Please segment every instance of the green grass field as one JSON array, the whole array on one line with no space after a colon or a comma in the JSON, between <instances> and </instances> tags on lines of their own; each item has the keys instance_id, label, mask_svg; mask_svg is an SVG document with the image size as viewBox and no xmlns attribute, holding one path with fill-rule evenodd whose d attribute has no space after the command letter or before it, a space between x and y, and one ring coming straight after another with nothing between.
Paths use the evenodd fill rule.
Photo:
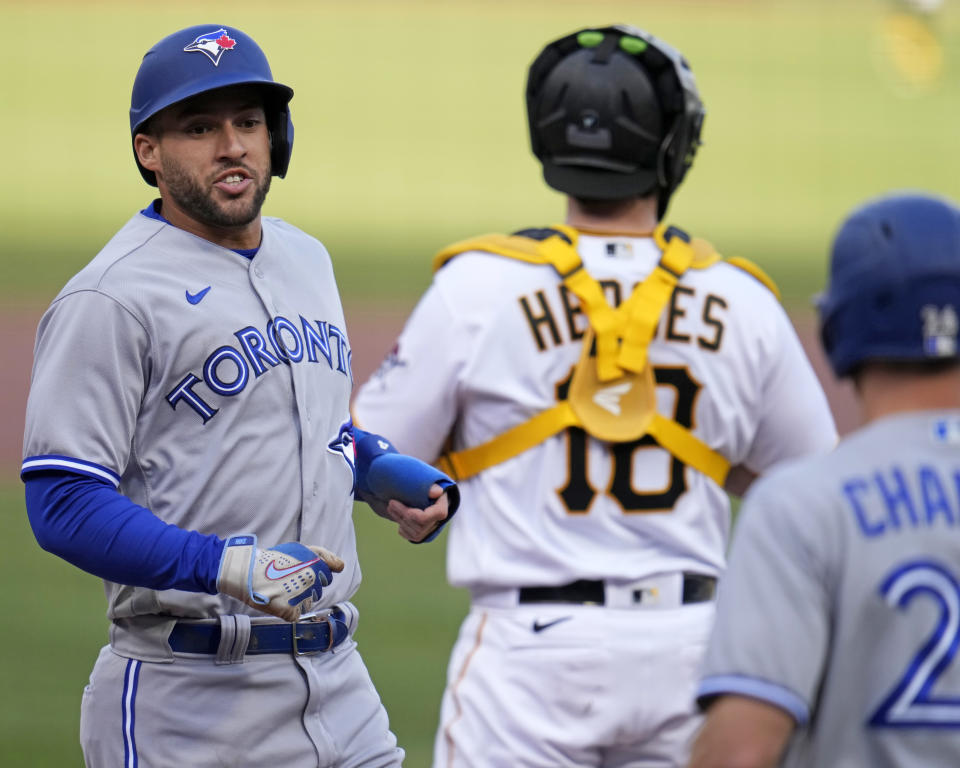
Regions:
<instances>
[{"instance_id":1,"label":"green grass field","mask_svg":"<svg viewBox=\"0 0 960 768\"><path fill-rule=\"evenodd\" d=\"M543 187L526 139L522 97L525 69L542 44L578 27L622 21L645 27L682 49L693 66L708 111L703 148L671 208L669 219L715 242L724 254L752 257L779 279L788 302L802 302L821 286L829 237L846 211L864 198L896 188L921 188L960 197L960 162L955 137L960 108L960 14L950 2L936 25L945 51L943 74L935 88L908 90L891 76L876 33L892 3L884 0L675 0L659 3L614 0L292 0L277 2L72 2L0 0L1 144L6 147L0 196L0 302L47 301L132 213L152 199L133 165L127 122L130 86L142 53L164 33L202 21L234 24L255 36L270 55L276 77L297 90L292 106L297 130L291 172L273 190L265 212L283 217L324 239L333 254L341 288L349 301L409 302L429 280L429 255L444 244L471 234L559 221L563 214L561 197ZM0 765L42 768L81 765L77 732L80 692L106 631L101 583L38 549L26 522L20 489L11 476L0 488L0 513L7 547L0 561L1 611ZM430 547L411 547L365 509L356 515L365 580L357 599L363 613L357 639L413 767L428 765L447 655L466 607L465 596L444 583L443 540Z\"/></svg>"},{"instance_id":2,"label":"green grass field","mask_svg":"<svg viewBox=\"0 0 960 768\"><path fill-rule=\"evenodd\" d=\"M658 3L611 0L289 0L271 4L174 0L160 5L120 2L0 2L0 61L8 75L0 83L5 119L0 124L0 142L8 148L0 194L0 233L5 267L2 293L48 297L151 195L133 166L127 120L130 87L141 55L162 34L202 20L232 23L254 34L270 55L275 76L297 90L292 105L297 132L291 172L272 191L266 210L306 228L328 242L345 295L382 298L419 290L428 280L428 256L447 242L483 231L501 231L562 218L562 198L544 187L527 141L522 98L526 68L542 44L580 26L624 21L647 27L685 52L696 75L708 113L702 150L670 213L670 219L714 241L723 252L754 258L780 279L789 298L805 298L820 285L828 238L846 209L864 198L890 189L920 187L960 195L960 166L954 136L960 101L960 16L950 3L937 24L947 55L938 87L906 93L889 75L876 33L893 0L680 0Z\"/></svg>"},{"instance_id":3,"label":"green grass field","mask_svg":"<svg viewBox=\"0 0 960 768\"><path fill-rule=\"evenodd\" d=\"M38 549L24 511L22 486L9 485L0 490L0 515L7 544L6 555L0 561L0 578L6 586L0 598L4 626L0 634L0 669L3 681L0 696L0 765L20 767L82 766L78 741L80 695L93 662L106 637L105 601L101 581Z\"/></svg>"}]
</instances>

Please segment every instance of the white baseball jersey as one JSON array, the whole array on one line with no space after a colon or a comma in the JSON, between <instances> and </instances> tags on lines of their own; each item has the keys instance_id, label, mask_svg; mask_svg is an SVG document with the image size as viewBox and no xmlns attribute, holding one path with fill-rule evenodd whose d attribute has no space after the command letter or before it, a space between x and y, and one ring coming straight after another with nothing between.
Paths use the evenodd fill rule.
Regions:
<instances>
[{"instance_id":1,"label":"white baseball jersey","mask_svg":"<svg viewBox=\"0 0 960 768\"><path fill-rule=\"evenodd\" d=\"M462 482L463 510L449 530L448 573L451 583L479 593L489 588L563 584L579 579L634 580L658 573L688 571L714 575L723 570L730 506L724 489L661 449L650 437L615 446L595 440L572 428L515 457ZM562 286L555 270L480 251L461 254L440 269L402 332L396 349L358 393L353 410L359 425L390 436L400 450L433 462L449 438L455 451L479 445L555 404L569 383L587 323L577 299ZM656 377L659 412L682 424L729 461L762 473L778 460L831 448L837 437L826 399L787 317L774 295L747 272L723 262L684 273L662 317L648 352ZM661 254L651 238L582 233L577 246L586 270L604 285L609 303L618 305L655 266Z\"/></svg>"},{"instance_id":2,"label":"white baseball jersey","mask_svg":"<svg viewBox=\"0 0 960 768\"><path fill-rule=\"evenodd\" d=\"M352 517L354 470L339 438L349 422L350 352L341 305L328 254L321 243L279 219L263 218L262 245L252 260L139 212L61 292L40 322L26 421L24 469L64 469L109 480L123 493L167 523L206 534L256 533L263 547L293 539L321 545L339 554L347 565L322 592L321 609L349 598L360 582ZM132 656L168 653L164 641L172 621L158 627L149 616L200 617L259 612L230 597L172 590L158 591L107 583L113 647ZM148 651L142 644L147 627L156 643Z\"/></svg>"},{"instance_id":3,"label":"white baseball jersey","mask_svg":"<svg viewBox=\"0 0 960 768\"><path fill-rule=\"evenodd\" d=\"M727 692L766 700L792 715L800 727L789 749L785 765L848 768L867 766L948 766L960 762L960 665L956 657L960 634L960 411L928 412L883 417L847 437L832 454L791 463L759 482L747 496L735 536L728 575L721 586L717 618L699 690L704 698Z\"/></svg>"}]
</instances>

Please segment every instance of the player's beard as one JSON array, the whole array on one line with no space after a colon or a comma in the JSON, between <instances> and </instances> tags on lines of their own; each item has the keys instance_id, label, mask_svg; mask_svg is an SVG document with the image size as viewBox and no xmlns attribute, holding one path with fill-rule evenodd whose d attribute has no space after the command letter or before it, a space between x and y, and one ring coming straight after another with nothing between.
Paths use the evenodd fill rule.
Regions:
<instances>
[{"instance_id":1,"label":"player's beard","mask_svg":"<svg viewBox=\"0 0 960 768\"><path fill-rule=\"evenodd\" d=\"M222 228L229 228L247 225L258 217L271 183L271 175L268 168L262 183L256 183L257 177L252 171L241 164L255 182L254 193L247 206L226 208L214 200L212 189L203 187L183 166L168 158L164 161L161 173L168 193L178 207L196 220L205 224ZM230 167L235 169L239 165L234 163Z\"/></svg>"}]
</instances>

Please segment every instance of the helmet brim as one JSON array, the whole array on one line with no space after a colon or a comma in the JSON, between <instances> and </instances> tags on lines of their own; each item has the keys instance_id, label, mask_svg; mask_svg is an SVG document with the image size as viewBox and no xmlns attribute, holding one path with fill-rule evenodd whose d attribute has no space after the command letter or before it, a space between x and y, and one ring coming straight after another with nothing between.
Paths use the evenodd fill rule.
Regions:
<instances>
[{"instance_id":1,"label":"helmet brim","mask_svg":"<svg viewBox=\"0 0 960 768\"><path fill-rule=\"evenodd\" d=\"M154 101L132 128L131 132L134 136L150 118L165 110L189 99L227 88L239 86L252 86L262 89L264 94L274 100L276 104L284 106L290 102L295 91L288 86L271 80L252 78L245 73L237 73L236 77L211 77L208 84L186 83L178 89L172 90L165 99Z\"/></svg>"}]
</instances>

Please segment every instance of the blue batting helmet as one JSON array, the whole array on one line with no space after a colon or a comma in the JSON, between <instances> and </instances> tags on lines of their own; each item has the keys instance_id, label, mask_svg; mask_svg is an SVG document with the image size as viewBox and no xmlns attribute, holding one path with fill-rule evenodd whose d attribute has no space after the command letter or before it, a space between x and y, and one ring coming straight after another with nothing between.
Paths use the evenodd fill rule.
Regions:
<instances>
[{"instance_id":1,"label":"blue batting helmet","mask_svg":"<svg viewBox=\"0 0 960 768\"><path fill-rule=\"evenodd\" d=\"M272 174L283 177L287 171L293 143L293 126L288 106L294 90L274 81L266 56L253 39L237 29L218 25L198 25L175 32L154 45L144 56L133 85L130 112L131 140L150 118L165 108L199 94L234 85L255 85L261 87L271 141ZM137 159L139 169L146 182L156 187L156 175L141 166Z\"/></svg>"},{"instance_id":2,"label":"blue batting helmet","mask_svg":"<svg viewBox=\"0 0 960 768\"><path fill-rule=\"evenodd\" d=\"M960 315L960 208L948 200L920 194L896 194L869 202L852 213L842 225L833 243L828 287L819 300L821 342L837 377L845 377L864 361L908 362L957 358L958 319Z\"/></svg>"}]
</instances>

